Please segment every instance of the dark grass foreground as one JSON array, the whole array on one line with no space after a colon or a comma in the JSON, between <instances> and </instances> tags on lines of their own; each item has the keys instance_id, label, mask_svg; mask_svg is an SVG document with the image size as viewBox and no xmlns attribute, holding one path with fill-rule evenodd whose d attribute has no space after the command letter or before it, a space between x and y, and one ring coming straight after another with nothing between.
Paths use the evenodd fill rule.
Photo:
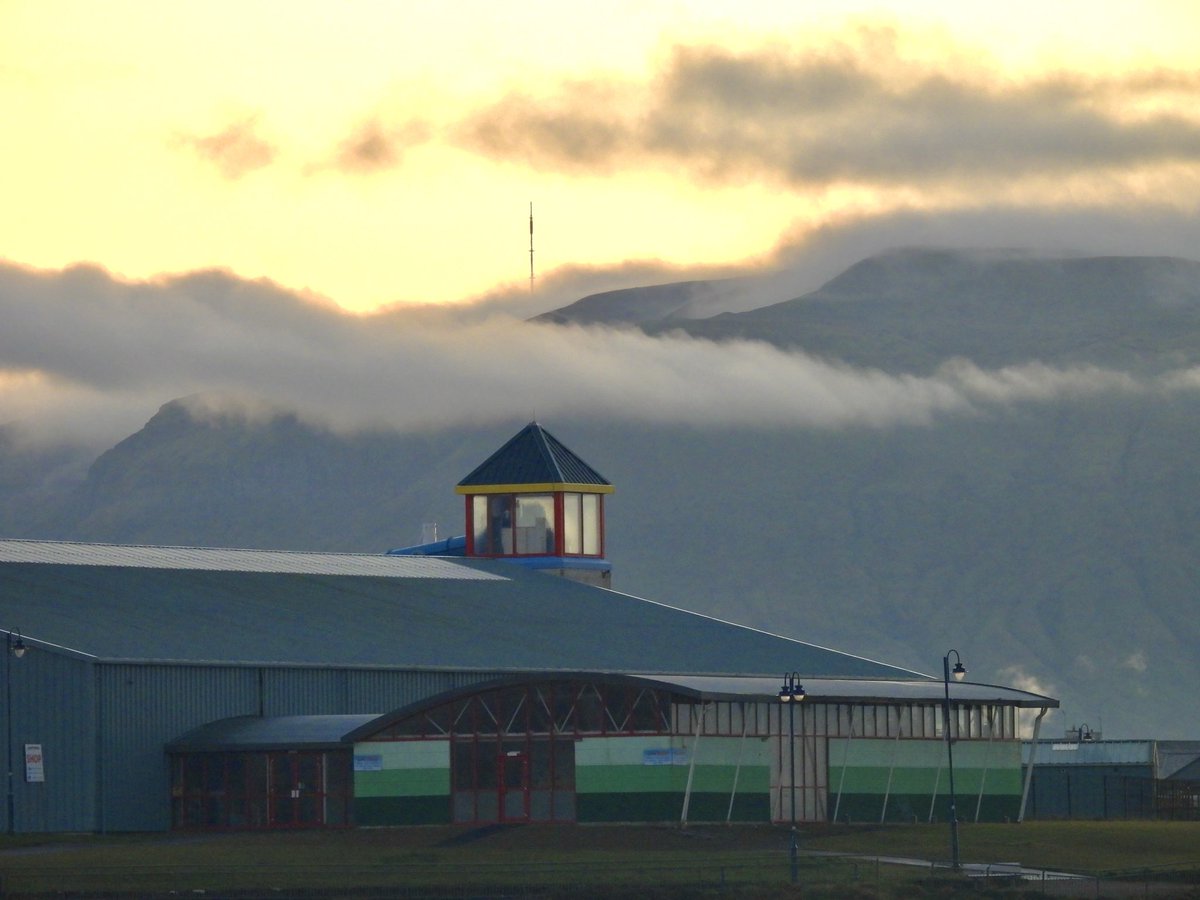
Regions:
<instances>
[{"instance_id":1,"label":"dark grass foreground","mask_svg":"<svg viewBox=\"0 0 1200 900\"><path fill-rule=\"evenodd\" d=\"M1078 896L1173 897L1200 899L1200 823L1136 822L1080 822L965 826L962 831L963 862L1011 863L1089 875L1072 881L963 877L945 868L948 841L945 826L813 827L800 830L793 861L790 830L776 827L516 826L474 828L448 827L281 833L34 836L0 838L0 887L5 898L171 898L249 900L385 898L647 898L653 900L684 898L898 898ZM925 865L898 865L897 858L927 861Z\"/></svg>"}]
</instances>

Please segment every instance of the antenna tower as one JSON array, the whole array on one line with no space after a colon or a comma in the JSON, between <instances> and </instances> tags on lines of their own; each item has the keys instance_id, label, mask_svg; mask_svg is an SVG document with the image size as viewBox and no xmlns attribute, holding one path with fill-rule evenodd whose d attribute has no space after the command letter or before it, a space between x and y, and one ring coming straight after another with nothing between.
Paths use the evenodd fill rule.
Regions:
<instances>
[{"instance_id":1,"label":"antenna tower","mask_svg":"<svg viewBox=\"0 0 1200 900\"><path fill-rule=\"evenodd\" d=\"M534 288L534 240L533 205L530 201L529 222L529 246L530 268L529 272L530 292L532 295Z\"/></svg>"}]
</instances>

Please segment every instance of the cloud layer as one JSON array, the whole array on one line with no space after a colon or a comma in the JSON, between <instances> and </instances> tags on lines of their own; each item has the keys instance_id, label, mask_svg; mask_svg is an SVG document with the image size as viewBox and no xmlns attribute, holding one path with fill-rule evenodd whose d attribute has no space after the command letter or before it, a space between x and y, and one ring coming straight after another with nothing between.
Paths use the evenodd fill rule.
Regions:
<instances>
[{"instance_id":1,"label":"cloud layer","mask_svg":"<svg viewBox=\"0 0 1200 900\"><path fill-rule=\"evenodd\" d=\"M374 305L390 298L454 300L521 271L520 218L495 220L496 210L536 199L555 215L554 246L538 246L539 287L547 275L583 276L570 261L601 260L609 277L620 260L654 280L677 280L652 254L678 261L708 259L730 265L773 264L801 274L796 288L807 291L862 255L892 247L922 244L1020 246L1103 252L1195 255L1200 224L1200 70L1194 66L1120 63L1098 67L1007 66L970 47L900 29L847 27L782 41L723 46L679 39L662 45L639 67L613 72L584 68L489 78L464 93L406 76L403 65L337 104L300 117L268 102L220 127L196 129L172 143L231 182L212 194L242 218L284 196L295 202L260 225L265 241L243 237L190 264L217 263L315 286L346 305ZM386 271L363 288L361 274L393 251L406 276ZM497 273L454 283L454 276L474 269ZM313 240L333 220L340 226L322 245ZM290 229L290 217L307 215L312 229ZM382 251L377 236L394 231L396 240ZM461 247L466 263L446 256L448 246ZM618 278L595 289L638 284ZM117 257L93 256L137 272ZM339 281L357 295L336 296Z\"/></svg>"},{"instance_id":2,"label":"cloud layer","mask_svg":"<svg viewBox=\"0 0 1200 900\"><path fill-rule=\"evenodd\" d=\"M268 166L275 160L278 150L276 146L258 133L262 117L261 112L232 121L219 131L209 134L182 134L176 136L174 143L192 152L201 159L213 165L227 179L236 180L254 171Z\"/></svg>"},{"instance_id":3,"label":"cloud layer","mask_svg":"<svg viewBox=\"0 0 1200 900\"><path fill-rule=\"evenodd\" d=\"M454 141L489 157L578 174L645 166L683 168L704 181L733 182L760 179L806 190L852 185L897 189L947 186L992 192L1010 189L1013 178L1042 182L1139 172L1166 165L1195 166L1200 160L1200 116L1178 111L1200 108L1200 72L1165 69L1106 75L1062 71L1017 77L959 56L934 62L906 57L900 37L890 31L865 31L822 48L798 51L773 45L742 53L711 46L675 46L653 79L641 85L596 79L568 82L547 93L514 91L482 107L451 129Z\"/></svg>"},{"instance_id":4,"label":"cloud layer","mask_svg":"<svg viewBox=\"0 0 1200 900\"><path fill-rule=\"evenodd\" d=\"M724 182L759 178L806 189L848 184L893 187L945 184L995 187L1015 178L1052 178L1200 161L1200 120L1157 109L1163 96L1200 97L1200 73L1166 71L1103 78L1063 73L1011 81L981 69L944 68L904 60L890 41L871 40L818 53L799 54L775 48L740 54L713 47L676 48L656 80L646 86L573 82L549 96L515 92L482 109L458 128L458 139L485 155L570 171L635 165L684 166L699 178Z\"/></svg>"},{"instance_id":5,"label":"cloud layer","mask_svg":"<svg viewBox=\"0 0 1200 900\"><path fill-rule=\"evenodd\" d=\"M1138 190L1161 190L1154 178L1191 179L1193 204L1200 151L1200 71L1159 67L1101 74L1070 70L1013 73L970 55L969 48L943 48L939 57L912 51L913 37L889 28L859 28L807 47L769 43L738 51L710 45L680 44L667 48L644 81L587 73L536 88L502 88L470 109L447 103L439 121L414 120L411 106L396 104L370 112L341 137L331 137L329 161L306 165L306 171L335 169L355 174L383 173L402 166L408 150L428 142L449 144L495 162L520 164L544 174L601 177L641 170L688 174L697 181L730 184L761 181L808 193L850 186L888 191L966 191L1004 197L1027 181L1041 190L1069 181L1073 190ZM233 177L271 163L275 148L257 135L258 118L235 122L217 134L189 138L183 143Z\"/></svg>"},{"instance_id":6,"label":"cloud layer","mask_svg":"<svg viewBox=\"0 0 1200 900\"><path fill-rule=\"evenodd\" d=\"M533 415L550 418L592 410L599 416L683 423L829 428L919 425L946 415L976 415L1004 405L1086 395L1200 389L1196 372L1179 372L1151 381L1091 368L1061 370L1037 363L985 372L967 360L951 360L929 378L851 368L751 342L716 344L684 337L652 338L635 331L538 325L496 314L473 319L457 310L396 310L367 317L355 317L263 282L249 282L215 271L145 283L124 283L91 266L47 274L5 265L0 274L0 423L16 423L34 435L110 442L132 432L166 400L198 393L237 398L245 414L260 397L339 430L384 427L415 429Z\"/></svg>"}]
</instances>

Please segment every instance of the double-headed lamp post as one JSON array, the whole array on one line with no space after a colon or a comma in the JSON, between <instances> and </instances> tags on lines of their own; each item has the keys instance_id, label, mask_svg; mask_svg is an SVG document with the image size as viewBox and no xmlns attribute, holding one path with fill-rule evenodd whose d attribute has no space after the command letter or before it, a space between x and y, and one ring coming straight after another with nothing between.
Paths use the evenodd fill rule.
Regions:
<instances>
[{"instance_id":1,"label":"double-headed lamp post","mask_svg":"<svg viewBox=\"0 0 1200 900\"><path fill-rule=\"evenodd\" d=\"M806 693L799 681L798 672L784 674L784 682L777 695L780 702L788 707L789 731L789 766L791 831L790 850L791 879L794 884L798 879L798 841L796 827L797 820L796 813L795 745L794 712L796 705L805 699Z\"/></svg>"},{"instance_id":2,"label":"double-headed lamp post","mask_svg":"<svg viewBox=\"0 0 1200 900\"><path fill-rule=\"evenodd\" d=\"M951 724L951 707L949 687L951 676L957 681L962 681L967 673L957 650L951 649L944 657L944 685L945 689L944 710L944 733L947 749L950 799L949 814L951 837L952 866L954 870L960 870L959 842L952 748L953 744ZM955 657L955 663L952 670L949 662L951 654Z\"/></svg>"},{"instance_id":3,"label":"double-headed lamp post","mask_svg":"<svg viewBox=\"0 0 1200 900\"><path fill-rule=\"evenodd\" d=\"M19 629L7 632L5 660L5 679L6 699L5 706L7 753L7 833L14 834L15 822L13 735L11 659L14 657L19 658L23 657L27 649Z\"/></svg>"},{"instance_id":4,"label":"double-headed lamp post","mask_svg":"<svg viewBox=\"0 0 1200 900\"><path fill-rule=\"evenodd\" d=\"M778 693L778 698L780 702L787 705L789 720L789 746L790 772L789 776L790 790L791 823L794 829L796 823L796 803L795 757L794 742L795 733L794 724L794 712L796 704L803 701L806 695L804 688L799 682L798 672L785 673L783 685Z\"/></svg>"}]
</instances>

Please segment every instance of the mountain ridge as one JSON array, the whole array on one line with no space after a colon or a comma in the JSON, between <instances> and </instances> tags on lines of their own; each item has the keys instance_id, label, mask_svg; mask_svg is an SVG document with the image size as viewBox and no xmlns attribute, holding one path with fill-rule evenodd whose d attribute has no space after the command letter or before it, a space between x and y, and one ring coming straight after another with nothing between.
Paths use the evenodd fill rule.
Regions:
<instances>
[{"instance_id":1,"label":"mountain ridge","mask_svg":"<svg viewBox=\"0 0 1200 900\"><path fill-rule=\"evenodd\" d=\"M1200 682L1200 635L1191 594L1200 577L1200 477L1192 463L1200 401L1194 391L1096 392L1004 404L920 423L838 428L669 424L579 412L544 424L617 486L609 508L608 543L618 590L920 671L934 671L948 646L959 648L974 678L1044 691L1064 701L1063 727L1084 719L1110 736L1196 738L1193 685ZM16 477L0 479L5 536L193 545L374 551L420 542L422 524L438 521L443 535L462 532L464 512L452 486L523 425L525 420L420 432L335 433L279 410L256 416L199 412L194 403L170 401L143 428L97 457L81 484L63 478L67 460L44 460L60 477L43 485L28 456ZM1100 328L1082 345L1050 339L1016 301L990 313L1005 327L990 332L996 358L1068 366L1084 361L1122 371L1155 373L1197 364L1200 337L1188 327L1196 295L1189 281L1199 264L1184 260L1121 262L1093 266L1088 284L1108 285L1095 301ZM812 332L812 317L777 316L773 345L810 348L818 337L830 343L828 359L908 373L943 363L978 323L955 314L954 302L977 308L986 292L920 298L946 266L966 272L969 286L1004 260L918 258L906 277L893 271L915 260L900 253L830 280L825 306L863 294L841 331ZM897 336L866 315L878 307L881 278L921 315ZM1078 265L1038 261L1038 283L1070 284ZM1069 309L1092 302L1083 290L1048 300L1060 325L1070 324ZM1121 307L1185 311L1177 314L1108 322ZM662 331L704 329L708 320L678 320ZM839 354L834 338L860 338ZM6 473L14 451L0 441Z\"/></svg>"},{"instance_id":2,"label":"mountain ridge","mask_svg":"<svg viewBox=\"0 0 1200 900\"><path fill-rule=\"evenodd\" d=\"M964 357L981 366L998 368L1031 360L1052 360L1058 365L1101 364L1155 371L1200 362L1200 263L1177 258L1103 257L981 260L947 252L909 251L864 259L810 294L743 313L724 313L709 319L670 323L669 328L712 340L749 339L886 371L929 373L948 358ZM651 334L665 333L667 325L652 322L644 327Z\"/></svg>"}]
</instances>

